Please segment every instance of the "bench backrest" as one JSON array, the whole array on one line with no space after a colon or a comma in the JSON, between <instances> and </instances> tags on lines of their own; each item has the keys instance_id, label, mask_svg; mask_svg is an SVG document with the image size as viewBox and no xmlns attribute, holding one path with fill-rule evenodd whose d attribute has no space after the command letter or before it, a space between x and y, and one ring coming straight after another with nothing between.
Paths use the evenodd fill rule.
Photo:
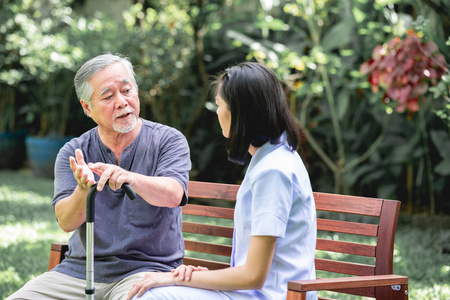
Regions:
<instances>
[{"instance_id":1,"label":"bench backrest","mask_svg":"<svg viewBox=\"0 0 450 300\"><path fill-rule=\"evenodd\" d=\"M336 277L336 273L359 276L392 274L393 268L393 254L395 234L400 205L399 201L387 200L363 197L321 193L314 193L315 202L318 216L317 222L318 234L315 263L318 277ZM231 240L233 232L232 223L238 185L222 184L190 181L188 189L189 199L189 204L182 208L183 216L183 230L185 237L186 256L183 260L185 264L206 266L210 269L216 269L228 266L231 253ZM371 289L353 289L346 292L353 294L374 298L375 290ZM349 262L348 256L352 257Z\"/></svg>"},{"instance_id":2,"label":"bench backrest","mask_svg":"<svg viewBox=\"0 0 450 300\"><path fill-rule=\"evenodd\" d=\"M392 274L393 268L393 252L396 227L400 206L400 201L385 200L372 198L321 193L314 193L315 202L318 216L317 222L318 234L315 263L318 277L336 277L336 273L355 276ZM184 264L205 266L211 269L219 269L229 266L233 231L233 224L234 206L239 185L210 183L190 181L188 187L189 203L182 208L183 218L183 234L185 238L186 255L184 259ZM388 294L389 290L385 287L371 288L340 289L339 292L368 297ZM64 254L68 249L67 244L52 243L49 264L49 271L53 268L64 258ZM382 295L380 299L387 298Z\"/></svg>"}]
</instances>

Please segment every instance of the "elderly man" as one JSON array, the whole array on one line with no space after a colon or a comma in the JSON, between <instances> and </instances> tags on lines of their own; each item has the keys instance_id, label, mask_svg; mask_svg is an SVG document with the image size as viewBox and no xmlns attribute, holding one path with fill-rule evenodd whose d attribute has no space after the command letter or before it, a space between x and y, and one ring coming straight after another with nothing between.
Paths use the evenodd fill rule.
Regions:
<instances>
[{"instance_id":1,"label":"elderly man","mask_svg":"<svg viewBox=\"0 0 450 300\"><path fill-rule=\"evenodd\" d=\"M96 213L94 241L95 297L99 299L125 299L131 285L147 271L169 271L181 264L184 248L181 230L181 206L187 202L187 188L188 176L191 166L187 141L179 131L167 126L139 118L140 106L133 67L127 58L107 53L96 57L86 62L78 71L74 80L76 92L86 115L93 119L98 126L67 143L60 151L56 160L54 197L52 204L60 227L67 232L75 231L69 241L69 248L65 260L54 269L33 279L7 299L83 299L85 291L85 273L86 199L88 191L93 184L97 182ZM128 183L137 194L136 200L130 201L121 189L122 183Z\"/></svg>"}]
</instances>

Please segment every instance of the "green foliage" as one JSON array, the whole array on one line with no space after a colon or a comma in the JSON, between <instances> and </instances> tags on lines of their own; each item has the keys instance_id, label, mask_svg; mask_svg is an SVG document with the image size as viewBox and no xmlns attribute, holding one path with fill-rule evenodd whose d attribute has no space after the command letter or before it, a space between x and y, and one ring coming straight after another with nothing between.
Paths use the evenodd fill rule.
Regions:
<instances>
[{"instance_id":1,"label":"green foliage","mask_svg":"<svg viewBox=\"0 0 450 300\"><path fill-rule=\"evenodd\" d=\"M435 172L442 176L446 176L450 175L450 141L447 137L447 132L442 130L438 131L434 130L430 132L431 138L438 151L439 154L442 159L435 167Z\"/></svg>"},{"instance_id":2,"label":"green foliage","mask_svg":"<svg viewBox=\"0 0 450 300\"><path fill-rule=\"evenodd\" d=\"M420 207L429 205L431 214L449 209L442 199L448 185L448 177L436 177L442 175L443 165L436 167L436 161L431 158L438 149L443 149L441 143L431 139L427 131L433 128L438 131L443 128L429 112L433 110L444 120L448 117L442 105L449 86L442 81L432 81L437 87L430 90L438 101L431 101L431 93L427 94L427 105L421 105L422 115L414 118L406 114L393 113L393 103L383 103L382 95L369 90L370 86L363 75L358 71L362 63L370 57L375 46L383 43L395 36L402 36L412 29L419 33L429 45L442 47L442 30L438 30L439 23L426 22L426 16L431 16L436 12L420 3L399 0L395 5L390 1L280 1L279 5L248 17L245 21L249 26L238 26L228 25L227 36L236 41L233 45L245 49L247 59L260 61L273 68L286 87L291 110L297 117L308 144L301 148L312 148L314 152L303 152L314 186L319 190L401 199L405 200L409 211L415 202ZM440 137L448 141L450 131ZM413 20L412 9L417 16ZM443 48L440 53L448 53Z\"/></svg>"},{"instance_id":3,"label":"green foliage","mask_svg":"<svg viewBox=\"0 0 450 300\"><path fill-rule=\"evenodd\" d=\"M434 111L437 116L442 119L444 123L446 123L450 131L450 74L448 73L442 77L442 80L438 82L437 86L430 87L429 91L433 94L433 99L436 100L442 98L446 101L442 101L442 104Z\"/></svg>"},{"instance_id":4,"label":"green foliage","mask_svg":"<svg viewBox=\"0 0 450 300\"><path fill-rule=\"evenodd\" d=\"M29 1L9 2L4 5L1 12L3 22L0 28L2 41L3 39L0 64L2 71L0 74L0 79L9 85L16 85L23 81L35 78L42 82L48 79L49 74L56 71L64 67L70 67L73 62L72 56L76 56L77 52L72 53L73 49L68 43L63 31L69 27L67 23L71 20L70 15L72 11L69 5L71 1L63 0L59 1Z\"/></svg>"},{"instance_id":5,"label":"green foliage","mask_svg":"<svg viewBox=\"0 0 450 300\"><path fill-rule=\"evenodd\" d=\"M369 84L359 71L361 64L371 58L374 47L414 29L425 42L434 42L449 62L447 16L441 12L449 7L441 1L360 1L338 0L302 1L298 0L266 1L261 0L139 1L123 12L123 18L110 16L96 11L81 14L81 5L70 0L30 0L8 3L0 8L1 23L0 28L0 112L4 117L0 122L0 130L14 130L18 121L27 120L29 133L49 133L57 130L59 134L78 135L93 125L84 115L74 95L72 80L75 71L85 60L106 51L123 53L129 56L135 64L141 99L141 116L176 127L186 135L190 144L194 178L226 182L239 182L244 170L227 162L225 146L214 112L215 106L208 92L208 80L220 70L244 60L256 60L272 66L285 87L291 110L302 127L305 139L300 151L305 162L316 190L401 199L410 212L427 210L431 213L448 212L450 208L444 197L450 190L446 151L450 132L449 79L447 75L427 91L421 117L396 112L393 103L383 103L381 94L372 92Z\"/></svg>"},{"instance_id":6,"label":"green foliage","mask_svg":"<svg viewBox=\"0 0 450 300\"><path fill-rule=\"evenodd\" d=\"M6 3L0 10L0 15L4 16L0 29L0 38L3 42L0 51L1 63L0 84L19 88L26 92L29 101L19 110L25 115L29 123L39 122L38 132L42 135L59 130L64 134L69 108L70 95L67 91L67 84L73 82L66 75L65 70L73 69L77 60L80 59L81 49L71 45L68 39L68 32L73 21L72 17L71 0L45 1L15 1Z\"/></svg>"},{"instance_id":7,"label":"green foliage","mask_svg":"<svg viewBox=\"0 0 450 300\"><path fill-rule=\"evenodd\" d=\"M399 274L408 274L409 285L410 289L409 294L410 299L446 299L450 297L450 287L448 283L450 280L450 266L449 262L450 234L447 227L427 224L426 219L420 222L428 225L424 225L411 227L411 224L405 223L400 225L397 230L396 237L396 243L394 255L394 273Z\"/></svg>"},{"instance_id":8,"label":"green foliage","mask_svg":"<svg viewBox=\"0 0 450 300\"><path fill-rule=\"evenodd\" d=\"M190 17L182 6L166 1L158 9L150 8L145 9L139 2L130 8L124 15L126 30L125 35L127 42L119 49L123 53L128 53L133 62L137 72L137 78L141 91L140 96L142 103L142 110L146 111L146 106L150 106L152 118L157 121L174 126L181 129L185 123L188 115L184 115L195 103L195 99L181 95L180 90L193 55L194 45L193 30Z\"/></svg>"}]
</instances>

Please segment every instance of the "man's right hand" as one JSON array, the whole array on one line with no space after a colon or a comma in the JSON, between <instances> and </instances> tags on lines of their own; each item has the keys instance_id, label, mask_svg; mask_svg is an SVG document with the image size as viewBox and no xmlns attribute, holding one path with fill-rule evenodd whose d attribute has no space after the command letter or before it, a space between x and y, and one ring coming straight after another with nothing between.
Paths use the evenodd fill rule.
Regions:
<instances>
[{"instance_id":1,"label":"man's right hand","mask_svg":"<svg viewBox=\"0 0 450 300\"><path fill-rule=\"evenodd\" d=\"M88 167L84 159L82 151L79 149L75 149L75 158L71 156L69 159L70 163L70 167L77 182L77 185L72 194L58 201L55 206L55 214L61 228L66 232L71 232L75 230L86 221L86 198L90 188L95 184L94 174Z\"/></svg>"},{"instance_id":2,"label":"man's right hand","mask_svg":"<svg viewBox=\"0 0 450 300\"><path fill-rule=\"evenodd\" d=\"M89 168L84 159L82 151L76 148L75 153L76 159L72 156L69 158L70 162L70 166L73 172L74 176L78 184L78 186L84 190L88 190L91 186L95 184L94 174Z\"/></svg>"}]
</instances>

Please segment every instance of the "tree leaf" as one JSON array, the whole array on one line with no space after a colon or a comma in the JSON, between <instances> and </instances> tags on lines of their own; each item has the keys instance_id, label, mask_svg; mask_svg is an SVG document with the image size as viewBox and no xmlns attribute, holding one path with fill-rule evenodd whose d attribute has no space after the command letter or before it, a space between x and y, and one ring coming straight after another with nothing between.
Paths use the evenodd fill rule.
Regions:
<instances>
[{"instance_id":1,"label":"tree leaf","mask_svg":"<svg viewBox=\"0 0 450 300\"><path fill-rule=\"evenodd\" d=\"M441 130L430 130L430 135L434 145L439 152L440 156L445 159L450 159L450 139L448 135L445 131Z\"/></svg>"},{"instance_id":2,"label":"tree leaf","mask_svg":"<svg viewBox=\"0 0 450 300\"><path fill-rule=\"evenodd\" d=\"M380 198L387 199L393 197L394 197L397 186L396 184L386 184L378 187L377 193L377 197Z\"/></svg>"},{"instance_id":3,"label":"tree leaf","mask_svg":"<svg viewBox=\"0 0 450 300\"><path fill-rule=\"evenodd\" d=\"M255 28L260 28L258 29L266 28L275 31L285 31L289 29L289 26L280 19L274 18L270 18L266 19L261 19L255 22L254 24Z\"/></svg>"},{"instance_id":4,"label":"tree leaf","mask_svg":"<svg viewBox=\"0 0 450 300\"><path fill-rule=\"evenodd\" d=\"M338 117L341 121L344 118L345 114L346 113L349 106L349 97L348 90L344 89L342 89L337 98L336 109L337 109Z\"/></svg>"},{"instance_id":5,"label":"tree leaf","mask_svg":"<svg viewBox=\"0 0 450 300\"><path fill-rule=\"evenodd\" d=\"M331 51L337 48L339 48L347 44L352 40L353 34L354 25L351 19L347 19L338 23L325 34L322 39L322 46L325 51Z\"/></svg>"},{"instance_id":6,"label":"tree leaf","mask_svg":"<svg viewBox=\"0 0 450 300\"><path fill-rule=\"evenodd\" d=\"M438 174L442 176L446 176L450 175L450 158L444 158L434 169L434 171Z\"/></svg>"}]
</instances>

